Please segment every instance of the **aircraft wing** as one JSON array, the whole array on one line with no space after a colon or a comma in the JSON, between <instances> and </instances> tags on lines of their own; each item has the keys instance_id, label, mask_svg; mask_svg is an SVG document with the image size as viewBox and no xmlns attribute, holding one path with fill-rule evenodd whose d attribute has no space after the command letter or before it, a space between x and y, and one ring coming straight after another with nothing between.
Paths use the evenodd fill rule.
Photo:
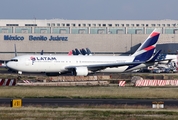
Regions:
<instances>
[{"instance_id":1,"label":"aircraft wing","mask_svg":"<svg viewBox=\"0 0 178 120\"><path fill-rule=\"evenodd\" d=\"M87 70L95 71L102 70L109 67L110 68L124 66L130 66L134 65L132 66L138 65L146 62L141 61L143 62L127 62L123 63L125 62L121 63L108 63L100 64L88 65L84 65L70 66L65 67L65 69L69 70L69 71L78 67L86 67L89 69Z\"/></svg>"}]
</instances>

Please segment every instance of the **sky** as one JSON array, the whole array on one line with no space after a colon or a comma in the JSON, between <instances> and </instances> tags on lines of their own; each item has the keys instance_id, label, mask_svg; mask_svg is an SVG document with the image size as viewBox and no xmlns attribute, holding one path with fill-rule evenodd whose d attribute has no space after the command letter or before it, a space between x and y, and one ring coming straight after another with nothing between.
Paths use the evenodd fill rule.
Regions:
<instances>
[{"instance_id":1,"label":"sky","mask_svg":"<svg viewBox=\"0 0 178 120\"><path fill-rule=\"evenodd\" d=\"M78 20L161 20L166 19L177 20L178 18L178 0L0 0L0 9L1 13L0 15L0 19L57 19Z\"/></svg>"}]
</instances>

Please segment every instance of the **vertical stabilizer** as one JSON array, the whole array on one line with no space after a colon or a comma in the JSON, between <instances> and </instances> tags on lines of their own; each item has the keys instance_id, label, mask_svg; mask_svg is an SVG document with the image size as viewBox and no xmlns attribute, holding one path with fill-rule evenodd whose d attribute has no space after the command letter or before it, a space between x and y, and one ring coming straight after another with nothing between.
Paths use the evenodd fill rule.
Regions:
<instances>
[{"instance_id":1,"label":"vertical stabilizer","mask_svg":"<svg viewBox=\"0 0 178 120\"><path fill-rule=\"evenodd\" d=\"M136 57L135 58L134 61L145 61L149 60L152 56L154 52L156 45L157 42L160 34L160 29L154 29L154 30L142 44L132 56Z\"/></svg>"}]
</instances>

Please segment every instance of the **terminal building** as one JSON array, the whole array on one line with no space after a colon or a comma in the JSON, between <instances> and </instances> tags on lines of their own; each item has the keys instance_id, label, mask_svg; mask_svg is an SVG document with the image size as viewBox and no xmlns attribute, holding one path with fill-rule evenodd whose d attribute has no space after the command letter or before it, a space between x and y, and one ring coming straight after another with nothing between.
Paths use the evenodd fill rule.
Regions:
<instances>
[{"instance_id":1,"label":"terminal building","mask_svg":"<svg viewBox=\"0 0 178 120\"><path fill-rule=\"evenodd\" d=\"M89 48L93 54L102 55L117 55L125 53L132 54L138 47L148 36L155 28L161 28L161 34L158 43L158 49L162 49L162 52L165 53L175 54L178 47L178 20L69 20L59 19L43 20L31 19L27 20L23 19L0 19L0 53L1 59L5 60L14 57L14 45L16 45L17 53L18 55L29 54L39 54L41 50L44 50L44 54L66 54L71 50L77 48L79 49L84 48Z\"/></svg>"}]
</instances>

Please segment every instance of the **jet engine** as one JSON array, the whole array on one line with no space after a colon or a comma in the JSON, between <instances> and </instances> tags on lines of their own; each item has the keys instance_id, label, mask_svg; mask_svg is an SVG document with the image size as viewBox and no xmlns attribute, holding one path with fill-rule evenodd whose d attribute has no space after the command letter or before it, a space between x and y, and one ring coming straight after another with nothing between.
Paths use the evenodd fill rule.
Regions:
<instances>
[{"instance_id":1,"label":"jet engine","mask_svg":"<svg viewBox=\"0 0 178 120\"><path fill-rule=\"evenodd\" d=\"M76 67L73 71L73 75L78 76L87 76L89 72L87 67Z\"/></svg>"}]
</instances>

